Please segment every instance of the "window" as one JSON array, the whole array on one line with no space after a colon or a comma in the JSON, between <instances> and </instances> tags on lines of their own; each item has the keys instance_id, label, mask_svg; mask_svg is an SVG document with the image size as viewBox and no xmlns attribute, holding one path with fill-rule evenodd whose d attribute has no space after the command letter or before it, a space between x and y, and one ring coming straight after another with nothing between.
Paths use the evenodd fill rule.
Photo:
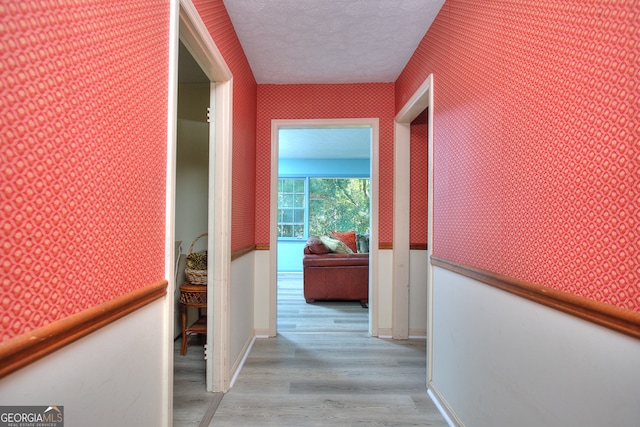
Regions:
<instances>
[{"instance_id":1,"label":"window","mask_svg":"<svg viewBox=\"0 0 640 427\"><path fill-rule=\"evenodd\" d=\"M340 231L347 231L354 230L359 233L370 233L370 182L369 178L309 178L309 235L321 235L329 233L333 230Z\"/></svg>"},{"instance_id":2,"label":"window","mask_svg":"<svg viewBox=\"0 0 640 427\"><path fill-rule=\"evenodd\" d=\"M285 238L303 239L310 235L325 235L334 230L339 231L348 231L353 230L359 233L365 234L370 232L370 178L329 178L312 177L308 178L278 178L278 211L277 228L278 238Z\"/></svg>"},{"instance_id":3,"label":"window","mask_svg":"<svg viewBox=\"0 0 640 427\"><path fill-rule=\"evenodd\" d=\"M305 238L305 223L304 219L305 215L305 178L287 178L278 180L278 238Z\"/></svg>"}]
</instances>

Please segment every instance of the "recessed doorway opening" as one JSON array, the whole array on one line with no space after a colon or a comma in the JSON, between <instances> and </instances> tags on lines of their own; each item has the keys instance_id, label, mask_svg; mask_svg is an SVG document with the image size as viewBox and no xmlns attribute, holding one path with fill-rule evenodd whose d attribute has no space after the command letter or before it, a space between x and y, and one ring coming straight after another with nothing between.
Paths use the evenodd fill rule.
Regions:
<instances>
[{"instance_id":1,"label":"recessed doorway opening","mask_svg":"<svg viewBox=\"0 0 640 427\"><path fill-rule=\"evenodd\" d=\"M279 132L277 236L278 296L278 321L277 328L279 332L366 332L368 328L368 244L370 233L370 221L371 127L282 127ZM332 266L331 262L338 259L336 254L304 254L311 248L326 248L319 239L333 239L335 230L347 234L349 246L341 246L340 249L359 254L352 257L353 265ZM325 262L324 266L304 267L312 259L317 262ZM338 293L322 295L328 289L330 282ZM325 297L312 301L306 300L317 296ZM316 241L315 245L307 246L309 241Z\"/></svg>"},{"instance_id":2,"label":"recessed doorway opening","mask_svg":"<svg viewBox=\"0 0 640 427\"><path fill-rule=\"evenodd\" d=\"M377 328L375 314L377 307L374 289L378 289L375 271L377 258L378 142L378 119L325 119L321 120L272 120L271 232L270 247L275 248L271 253L270 304L272 316L270 320L270 335L275 335L280 325L284 330L335 331L357 328L372 334ZM302 260L304 247L310 235L320 234L323 228L340 228L351 228L368 237L371 250L368 256L368 302L363 307L358 303L334 302L306 304L302 288ZM368 224L341 222L339 216L341 202L333 200L329 203L325 194L329 188L341 192L341 198L367 196ZM356 208L362 210L362 201L351 200ZM323 234L340 231L327 229ZM316 317L317 323L311 322L310 317ZM355 215L351 210L347 215Z\"/></svg>"}]
</instances>

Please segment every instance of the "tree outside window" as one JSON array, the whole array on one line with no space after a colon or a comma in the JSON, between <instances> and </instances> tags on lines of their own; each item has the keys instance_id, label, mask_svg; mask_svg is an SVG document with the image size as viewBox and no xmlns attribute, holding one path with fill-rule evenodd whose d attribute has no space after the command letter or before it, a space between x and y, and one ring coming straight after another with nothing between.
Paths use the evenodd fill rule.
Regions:
<instances>
[{"instance_id":1,"label":"tree outside window","mask_svg":"<svg viewBox=\"0 0 640 427\"><path fill-rule=\"evenodd\" d=\"M333 231L347 231L354 230L358 233L365 234L370 233L370 178L309 178L309 235L320 235L327 234Z\"/></svg>"}]
</instances>

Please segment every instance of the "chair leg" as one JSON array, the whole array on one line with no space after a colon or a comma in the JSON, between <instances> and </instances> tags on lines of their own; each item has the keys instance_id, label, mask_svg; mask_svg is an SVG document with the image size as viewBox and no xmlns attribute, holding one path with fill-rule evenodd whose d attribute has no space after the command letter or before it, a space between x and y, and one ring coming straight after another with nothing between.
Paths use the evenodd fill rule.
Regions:
<instances>
[{"instance_id":1,"label":"chair leg","mask_svg":"<svg viewBox=\"0 0 640 427\"><path fill-rule=\"evenodd\" d=\"M186 354L187 346L187 337L186 333L184 333L182 339L181 355L183 356Z\"/></svg>"},{"instance_id":2,"label":"chair leg","mask_svg":"<svg viewBox=\"0 0 640 427\"><path fill-rule=\"evenodd\" d=\"M186 308L184 305L181 307L182 327L182 340L181 355L183 356L186 354L188 337L186 331L186 321L187 323L186 314Z\"/></svg>"}]
</instances>

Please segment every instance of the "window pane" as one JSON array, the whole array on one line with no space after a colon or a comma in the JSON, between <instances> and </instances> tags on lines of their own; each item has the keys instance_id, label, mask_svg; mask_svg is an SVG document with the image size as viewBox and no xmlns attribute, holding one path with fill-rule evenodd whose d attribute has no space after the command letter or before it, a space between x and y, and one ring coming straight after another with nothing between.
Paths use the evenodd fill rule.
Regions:
<instances>
[{"instance_id":1,"label":"window pane","mask_svg":"<svg viewBox=\"0 0 640 427\"><path fill-rule=\"evenodd\" d=\"M293 237L293 226L291 225L282 225L282 237Z\"/></svg>"},{"instance_id":2,"label":"window pane","mask_svg":"<svg viewBox=\"0 0 640 427\"><path fill-rule=\"evenodd\" d=\"M299 224L303 224L304 222L304 210L300 209L296 209L294 212L294 222Z\"/></svg>"},{"instance_id":3,"label":"window pane","mask_svg":"<svg viewBox=\"0 0 640 427\"><path fill-rule=\"evenodd\" d=\"M282 222L285 223L292 223L294 218L293 217L293 211L289 209L285 209L287 210L283 210Z\"/></svg>"},{"instance_id":4,"label":"window pane","mask_svg":"<svg viewBox=\"0 0 640 427\"><path fill-rule=\"evenodd\" d=\"M305 189L304 188L304 180L302 179L296 179L295 182L295 186L294 190L296 193L300 193L304 194Z\"/></svg>"}]
</instances>

